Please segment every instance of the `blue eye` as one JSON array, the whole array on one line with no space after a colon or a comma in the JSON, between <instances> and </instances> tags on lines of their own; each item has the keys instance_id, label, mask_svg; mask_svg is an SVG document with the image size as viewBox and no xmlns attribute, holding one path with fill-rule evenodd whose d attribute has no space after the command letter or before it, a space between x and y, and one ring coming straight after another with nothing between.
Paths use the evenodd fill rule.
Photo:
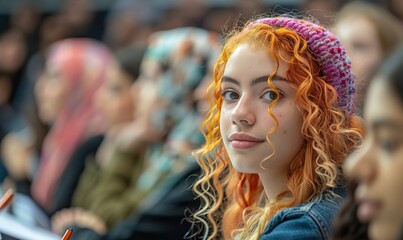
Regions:
<instances>
[{"instance_id":1,"label":"blue eye","mask_svg":"<svg viewBox=\"0 0 403 240\"><path fill-rule=\"evenodd\" d=\"M234 91L230 90L224 90L221 92L221 96L223 96L225 101L231 101L239 98L239 94Z\"/></svg>"},{"instance_id":2,"label":"blue eye","mask_svg":"<svg viewBox=\"0 0 403 240\"><path fill-rule=\"evenodd\" d=\"M239 95L235 92L230 90L226 90L222 92L222 96L225 98L223 99L229 101L234 100L239 98Z\"/></svg>"},{"instance_id":3,"label":"blue eye","mask_svg":"<svg viewBox=\"0 0 403 240\"><path fill-rule=\"evenodd\" d=\"M276 100L278 98L278 94L274 91L273 90L269 90L267 91L263 94L262 98L271 102L272 101Z\"/></svg>"}]
</instances>

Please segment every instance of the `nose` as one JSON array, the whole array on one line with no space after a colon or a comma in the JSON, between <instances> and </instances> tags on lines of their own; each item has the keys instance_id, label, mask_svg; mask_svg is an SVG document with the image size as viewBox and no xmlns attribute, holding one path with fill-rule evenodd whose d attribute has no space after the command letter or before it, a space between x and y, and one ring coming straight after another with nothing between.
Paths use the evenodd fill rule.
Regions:
<instances>
[{"instance_id":1,"label":"nose","mask_svg":"<svg viewBox=\"0 0 403 240\"><path fill-rule=\"evenodd\" d=\"M344 165L344 169L347 175L351 178L355 180L359 183L369 183L376 178L377 170L378 166L377 165L377 160L376 147L371 143L374 140L366 139L363 144L361 148L357 150L348 157Z\"/></svg>"},{"instance_id":2,"label":"nose","mask_svg":"<svg viewBox=\"0 0 403 240\"><path fill-rule=\"evenodd\" d=\"M239 99L231 114L231 118L232 124L237 125L249 126L255 124L256 120L256 117L254 113L254 107L252 103L248 100L246 96L244 96Z\"/></svg>"},{"instance_id":3,"label":"nose","mask_svg":"<svg viewBox=\"0 0 403 240\"><path fill-rule=\"evenodd\" d=\"M34 87L35 96L38 101L43 98L44 93L47 91L47 85L45 83L45 78L43 74L41 75L40 75L35 84Z\"/></svg>"}]
</instances>

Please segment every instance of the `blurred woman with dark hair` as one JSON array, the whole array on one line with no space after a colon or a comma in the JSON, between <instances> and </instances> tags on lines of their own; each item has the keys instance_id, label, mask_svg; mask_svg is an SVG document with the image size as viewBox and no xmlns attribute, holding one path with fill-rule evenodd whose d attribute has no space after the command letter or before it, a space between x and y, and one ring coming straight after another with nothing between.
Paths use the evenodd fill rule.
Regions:
<instances>
[{"instance_id":1,"label":"blurred woman with dark hair","mask_svg":"<svg viewBox=\"0 0 403 240\"><path fill-rule=\"evenodd\" d=\"M353 187L349 198L335 223L334 239L354 239L389 240L401 238L403 219L403 209L400 204L403 197L402 187L403 181L403 78L403 46L385 62L370 84L365 104L365 118L367 129L367 134L362 147L350 156L345 165L345 171L357 185Z\"/></svg>"}]
</instances>

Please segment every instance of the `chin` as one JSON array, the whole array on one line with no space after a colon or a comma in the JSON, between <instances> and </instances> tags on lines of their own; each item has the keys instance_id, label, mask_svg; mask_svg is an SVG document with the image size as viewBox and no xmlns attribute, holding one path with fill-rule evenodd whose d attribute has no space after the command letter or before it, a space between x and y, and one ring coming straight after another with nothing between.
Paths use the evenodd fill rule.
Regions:
<instances>
[{"instance_id":1,"label":"chin","mask_svg":"<svg viewBox=\"0 0 403 240\"><path fill-rule=\"evenodd\" d=\"M44 112L40 112L39 115L39 117L40 121L46 124L51 124L54 120L54 118L53 118L48 114Z\"/></svg>"},{"instance_id":2,"label":"chin","mask_svg":"<svg viewBox=\"0 0 403 240\"><path fill-rule=\"evenodd\" d=\"M375 220L370 223L368 230L368 234L370 239L373 240L391 240L398 239L398 237L400 233L400 224L396 223L395 224L378 222Z\"/></svg>"},{"instance_id":3,"label":"chin","mask_svg":"<svg viewBox=\"0 0 403 240\"><path fill-rule=\"evenodd\" d=\"M250 164L245 164L245 162L240 163L235 161L231 161L233 168L237 171L242 173L251 174L256 174L260 171L259 170L261 171L261 169L256 169L256 166L250 166Z\"/></svg>"}]
</instances>

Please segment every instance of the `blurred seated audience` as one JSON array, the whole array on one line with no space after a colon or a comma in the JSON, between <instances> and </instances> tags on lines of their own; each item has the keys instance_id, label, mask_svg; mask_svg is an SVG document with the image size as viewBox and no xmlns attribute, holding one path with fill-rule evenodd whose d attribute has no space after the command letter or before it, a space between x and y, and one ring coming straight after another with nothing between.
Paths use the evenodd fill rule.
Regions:
<instances>
[{"instance_id":1,"label":"blurred seated audience","mask_svg":"<svg viewBox=\"0 0 403 240\"><path fill-rule=\"evenodd\" d=\"M168 31L158 32L151 36L149 47L143 60L140 77L133 86L134 101L143 103L141 108L137 108L133 122L116 133L113 138L116 147L115 151L107 165L101 165L99 179L91 190L91 194L97 192L97 197L92 200L88 210L73 208L60 211L52 218L53 230L58 233L63 233L66 227L75 226L73 239L182 239L192 225L184 221L186 209L195 210L199 205L199 201L195 200L190 187L199 169L190 152L202 144L203 138L199 130L200 116L197 110L193 93L207 72L206 66L210 58L217 56L217 34L194 28L181 28Z\"/></svg>"}]
</instances>

